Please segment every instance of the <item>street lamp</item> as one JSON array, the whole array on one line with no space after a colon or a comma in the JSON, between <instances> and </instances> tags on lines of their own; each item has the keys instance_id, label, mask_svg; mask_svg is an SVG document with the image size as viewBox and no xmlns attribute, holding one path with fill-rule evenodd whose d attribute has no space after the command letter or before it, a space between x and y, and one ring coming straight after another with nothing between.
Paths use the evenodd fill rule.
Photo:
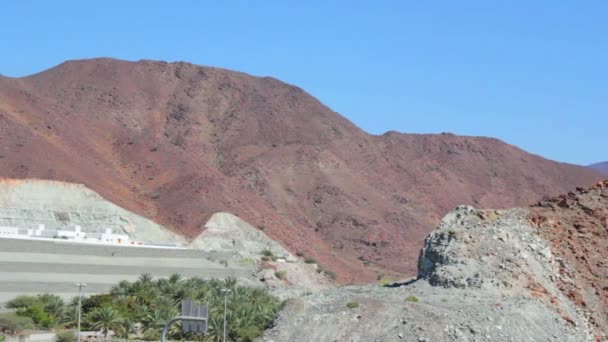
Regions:
<instances>
[{"instance_id":1,"label":"street lamp","mask_svg":"<svg viewBox=\"0 0 608 342\"><path fill-rule=\"evenodd\" d=\"M75 283L74 285L78 287L79 288L78 305L78 309L77 328L77 342L80 342L80 335L81 317L81 306L82 292L82 288L88 285L85 283Z\"/></svg>"},{"instance_id":2,"label":"street lamp","mask_svg":"<svg viewBox=\"0 0 608 342\"><path fill-rule=\"evenodd\" d=\"M225 289L221 289L221 292L224 293L224 317L223 336L223 341L226 342L226 322L227 304L227 295L232 291L229 289L223 288Z\"/></svg>"}]
</instances>

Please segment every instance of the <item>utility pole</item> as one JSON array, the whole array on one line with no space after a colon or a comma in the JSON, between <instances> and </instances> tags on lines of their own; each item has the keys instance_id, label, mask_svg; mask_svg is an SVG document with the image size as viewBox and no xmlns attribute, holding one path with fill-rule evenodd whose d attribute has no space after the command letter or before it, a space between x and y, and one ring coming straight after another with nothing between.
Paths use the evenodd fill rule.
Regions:
<instances>
[{"instance_id":1,"label":"utility pole","mask_svg":"<svg viewBox=\"0 0 608 342\"><path fill-rule=\"evenodd\" d=\"M88 284L84 283L75 283L75 285L79 288L78 305L78 309L77 328L77 342L81 342L80 338L81 320L81 310L82 302L81 304L82 294L82 288L86 286Z\"/></svg>"},{"instance_id":2,"label":"utility pole","mask_svg":"<svg viewBox=\"0 0 608 342\"><path fill-rule=\"evenodd\" d=\"M227 295L232 291L229 289L225 288L220 291L224 293L224 313L223 332L223 341L226 342L226 324L227 304Z\"/></svg>"}]
</instances>

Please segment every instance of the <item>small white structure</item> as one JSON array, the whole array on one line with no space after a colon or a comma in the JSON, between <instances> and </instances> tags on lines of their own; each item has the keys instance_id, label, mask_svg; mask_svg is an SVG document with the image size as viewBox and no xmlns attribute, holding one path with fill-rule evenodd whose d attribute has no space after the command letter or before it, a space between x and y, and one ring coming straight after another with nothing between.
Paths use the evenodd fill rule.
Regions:
<instances>
[{"instance_id":1,"label":"small white structure","mask_svg":"<svg viewBox=\"0 0 608 342\"><path fill-rule=\"evenodd\" d=\"M78 240L85 239L86 237L86 233L82 232L80 226L75 226L75 230L74 231L66 230L57 230L56 233L56 237L59 238L65 238L69 239Z\"/></svg>"},{"instance_id":2,"label":"small white structure","mask_svg":"<svg viewBox=\"0 0 608 342\"><path fill-rule=\"evenodd\" d=\"M131 241L128 235L124 234L114 234L111 228L105 228L102 232L92 233L83 232L80 226L75 226L73 230L65 229L47 230L42 223L35 229L23 229L16 227L0 227L0 238L36 239L60 239L69 241L90 243L116 245L143 245L143 242L135 241Z\"/></svg>"},{"instance_id":3,"label":"small white structure","mask_svg":"<svg viewBox=\"0 0 608 342\"><path fill-rule=\"evenodd\" d=\"M22 231L24 230L16 227L0 227L0 237L8 237L22 235ZM27 231L26 229L26 233L27 235Z\"/></svg>"}]
</instances>

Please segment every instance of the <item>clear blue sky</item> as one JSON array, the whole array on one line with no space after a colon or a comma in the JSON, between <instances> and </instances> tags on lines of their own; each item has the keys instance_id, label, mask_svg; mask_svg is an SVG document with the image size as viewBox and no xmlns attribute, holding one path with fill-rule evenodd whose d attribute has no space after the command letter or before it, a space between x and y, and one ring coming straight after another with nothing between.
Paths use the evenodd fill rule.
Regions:
<instances>
[{"instance_id":1,"label":"clear blue sky","mask_svg":"<svg viewBox=\"0 0 608 342\"><path fill-rule=\"evenodd\" d=\"M181 60L238 70L261 76L272 76L301 87L370 133L380 134L388 130L416 133L452 132L457 134L493 136L550 159L585 164L608 159L608 33L608 1L465 1L214 1L25 1L4 1L1 5L0 73L10 76L21 76L44 70L65 60L104 56L132 60L144 59Z\"/></svg>"}]
</instances>

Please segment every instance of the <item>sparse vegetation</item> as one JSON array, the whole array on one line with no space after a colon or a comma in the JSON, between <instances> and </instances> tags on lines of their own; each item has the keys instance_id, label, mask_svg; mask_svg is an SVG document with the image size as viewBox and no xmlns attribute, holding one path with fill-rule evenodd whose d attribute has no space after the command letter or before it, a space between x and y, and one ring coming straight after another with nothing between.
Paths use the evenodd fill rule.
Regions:
<instances>
[{"instance_id":1,"label":"sparse vegetation","mask_svg":"<svg viewBox=\"0 0 608 342\"><path fill-rule=\"evenodd\" d=\"M0 333L11 333L34 328L34 323L32 319L28 317L24 317L16 314L17 313L4 313L0 315Z\"/></svg>"},{"instance_id":2,"label":"sparse vegetation","mask_svg":"<svg viewBox=\"0 0 608 342\"><path fill-rule=\"evenodd\" d=\"M411 295L404 299L406 300L404 301L416 303L420 301L421 300L417 297L413 295Z\"/></svg>"},{"instance_id":3,"label":"sparse vegetation","mask_svg":"<svg viewBox=\"0 0 608 342\"><path fill-rule=\"evenodd\" d=\"M271 250L267 249L266 249L261 252L262 255L270 258L274 256L273 252Z\"/></svg>"},{"instance_id":4,"label":"sparse vegetation","mask_svg":"<svg viewBox=\"0 0 608 342\"><path fill-rule=\"evenodd\" d=\"M74 331L64 331L60 332L57 332L56 335L56 342L73 342L77 340L76 335Z\"/></svg>"},{"instance_id":5,"label":"sparse vegetation","mask_svg":"<svg viewBox=\"0 0 608 342\"><path fill-rule=\"evenodd\" d=\"M379 280L379 285L385 287L389 286L389 285L393 284L393 280L392 280L389 278L384 277Z\"/></svg>"},{"instance_id":6,"label":"sparse vegetation","mask_svg":"<svg viewBox=\"0 0 608 342\"><path fill-rule=\"evenodd\" d=\"M331 271L326 271L325 273L330 279L335 281L337 278L337 276L335 272Z\"/></svg>"},{"instance_id":7,"label":"sparse vegetation","mask_svg":"<svg viewBox=\"0 0 608 342\"><path fill-rule=\"evenodd\" d=\"M314 258L310 257L306 257L304 261L305 263L310 264L317 264L317 262Z\"/></svg>"},{"instance_id":8,"label":"sparse vegetation","mask_svg":"<svg viewBox=\"0 0 608 342\"><path fill-rule=\"evenodd\" d=\"M360 305L360 303L356 301L351 301L346 304L347 307L352 309L354 308L358 308Z\"/></svg>"}]
</instances>

